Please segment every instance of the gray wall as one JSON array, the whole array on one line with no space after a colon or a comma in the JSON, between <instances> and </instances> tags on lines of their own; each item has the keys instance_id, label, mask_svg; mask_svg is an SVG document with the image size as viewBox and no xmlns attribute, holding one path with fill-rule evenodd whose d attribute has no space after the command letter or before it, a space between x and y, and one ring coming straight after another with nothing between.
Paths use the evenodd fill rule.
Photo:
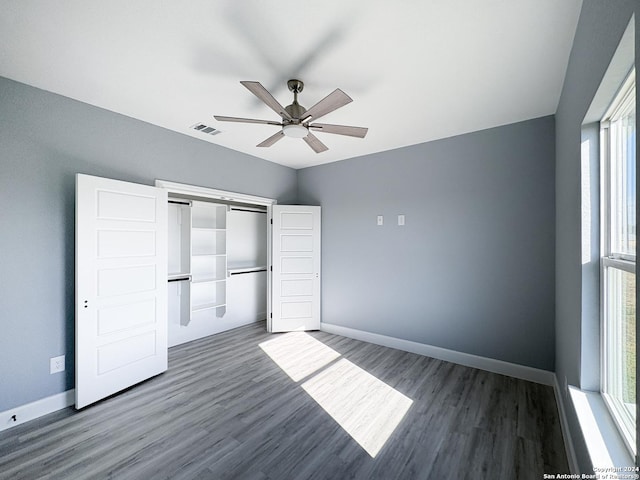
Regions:
<instances>
[{"instance_id":1,"label":"gray wall","mask_svg":"<svg viewBox=\"0 0 640 480\"><path fill-rule=\"evenodd\" d=\"M296 201L296 171L290 169L40 90L0 78L0 252L0 268L2 283L0 294L0 357L0 411L24 404L73 388L74 326L74 176L77 172L151 185L158 178L275 198L284 203ZM49 357L66 354L66 373L49 375Z\"/></svg>"},{"instance_id":2,"label":"gray wall","mask_svg":"<svg viewBox=\"0 0 640 480\"><path fill-rule=\"evenodd\" d=\"M640 4L637 0L584 0L563 89L556 116L556 347L556 373L561 386L566 379L567 384L580 386L582 355L596 356L597 352L581 351L581 307L582 301L581 282L581 239L580 156L581 124L624 31L633 13L637 11ZM565 393L561 397L567 414L581 471L588 473L592 472L584 442L571 402ZM640 50L636 39L636 64Z\"/></svg>"},{"instance_id":3,"label":"gray wall","mask_svg":"<svg viewBox=\"0 0 640 480\"><path fill-rule=\"evenodd\" d=\"M299 202L322 205L323 278L322 285L322 318L324 322L548 370L554 370L554 239L555 235L554 174L554 117L543 118L297 171ZM397 214L406 214L406 227L397 226ZM384 227L376 226L376 215L384 215Z\"/></svg>"}]
</instances>

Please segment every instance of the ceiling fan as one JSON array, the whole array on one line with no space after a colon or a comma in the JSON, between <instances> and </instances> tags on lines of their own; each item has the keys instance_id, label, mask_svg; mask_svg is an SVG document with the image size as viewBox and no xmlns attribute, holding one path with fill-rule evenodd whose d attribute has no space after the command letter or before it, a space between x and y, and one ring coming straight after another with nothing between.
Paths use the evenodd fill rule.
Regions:
<instances>
[{"instance_id":1,"label":"ceiling fan","mask_svg":"<svg viewBox=\"0 0 640 480\"><path fill-rule=\"evenodd\" d=\"M307 110L298 103L298 95L304 88L303 81L292 79L287 82L288 89L294 94L293 104L283 107L259 82L251 81L240 81L244 86L282 118L281 122L274 121L233 117L214 115L215 120L221 121L264 124L282 126L281 130L257 145L257 147L269 147L285 136L296 138L302 138L317 154L329 149L310 131L329 133L364 138L368 130L368 128L318 123L313 123L319 118L351 102L351 98L340 89L334 91Z\"/></svg>"}]
</instances>

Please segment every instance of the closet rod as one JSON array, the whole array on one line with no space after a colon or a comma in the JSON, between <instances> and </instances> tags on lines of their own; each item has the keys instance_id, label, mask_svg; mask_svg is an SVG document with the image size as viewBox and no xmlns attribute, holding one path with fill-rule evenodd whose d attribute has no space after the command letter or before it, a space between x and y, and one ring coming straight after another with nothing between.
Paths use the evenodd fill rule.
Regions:
<instances>
[{"instance_id":1,"label":"closet rod","mask_svg":"<svg viewBox=\"0 0 640 480\"><path fill-rule=\"evenodd\" d=\"M191 201L182 201L169 199L168 202L169 203L181 205L190 206L191 205Z\"/></svg>"},{"instance_id":2,"label":"closet rod","mask_svg":"<svg viewBox=\"0 0 640 480\"><path fill-rule=\"evenodd\" d=\"M263 269L258 269L246 271L238 272L230 272L229 274L230 276L237 275L253 273L261 272L265 272L268 270L265 268L261 268Z\"/></svg>"},{"instance_id":3,"label":"closet rod","mask_svg":"<svg viewBox=\"0 0 640 480\"><path fill-rule=\"evenodd\" d=\"M168 279L168 282L187 281L189 281L191 280L191 276L189 275L181 277L177 278L172 278Z\"/></svg>"},{"instance_id":4,"label":"closet rod","mask_svg":"<svg viewBox=\"0 0 640 480\"><path fill-rule=\"evenodd\" d=\"M252 209L245 208L231 207L231 210L234 211L238 211L256 213L262 213L266 214L267 212L262 210Z\"/></svg>"}]
</instances>

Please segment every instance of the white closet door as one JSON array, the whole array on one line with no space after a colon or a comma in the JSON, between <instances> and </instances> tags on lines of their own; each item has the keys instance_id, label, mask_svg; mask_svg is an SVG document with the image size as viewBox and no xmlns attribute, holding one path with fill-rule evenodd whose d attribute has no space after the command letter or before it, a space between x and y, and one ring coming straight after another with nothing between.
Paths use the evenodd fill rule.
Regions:
<instances>
[{"instance_id":1,"label":"white closet door","mask_svg":"<svg viewBox=\"0 0 640 480\"><path fill-rule=\"evenodd\" d=\"M271 287L272 297L272 318L268 319L268 331L273 332L281 332L320 329L320 283L321 237L320 232L321 208L317 206L296 206L274 205L272 209L272 283Z\"/></svg>"},{"instance_id":2,"label":"white closet door","mask_svg":"<svg viewBox=\"0 0 640 480\"><path fill-rule=\"evenodd\" d=\"M153 187L78 174L76 180L76 345L75 384L76 408L81 408L162 372L167 369L167 192Z\"/></svg>"}]
</instances>

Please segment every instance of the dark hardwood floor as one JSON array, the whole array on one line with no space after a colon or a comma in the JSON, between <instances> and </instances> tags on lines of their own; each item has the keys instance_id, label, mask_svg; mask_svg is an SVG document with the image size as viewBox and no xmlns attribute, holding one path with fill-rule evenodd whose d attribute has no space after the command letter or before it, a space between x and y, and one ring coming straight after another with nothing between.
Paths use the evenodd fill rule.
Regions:
<instances>
[{"instance_id":1,"label":"dark hardwood floor","mask_svg":"<svg viewBox=\"0 0 640 480\"><path fill-rule=\"evenodd\" d=\"M9 479L274 479L542 479L544 473L569 473L552 387L532 383L321 332L271 335L258 323L170 349L168 372L78 412L69 408L0 433L0 479Z\"/></svg>"}]
</instances>

